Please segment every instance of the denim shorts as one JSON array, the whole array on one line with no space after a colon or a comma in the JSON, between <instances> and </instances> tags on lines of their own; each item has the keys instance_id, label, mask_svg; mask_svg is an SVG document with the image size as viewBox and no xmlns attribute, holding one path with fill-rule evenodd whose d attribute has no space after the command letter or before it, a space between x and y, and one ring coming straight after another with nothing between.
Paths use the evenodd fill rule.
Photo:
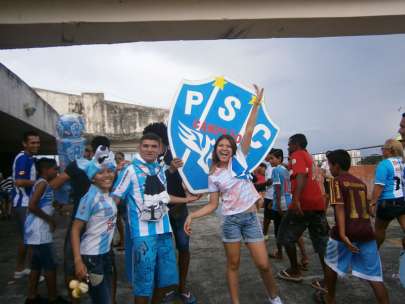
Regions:
<instances>
[{"instance_id":1,"label":"denim shorts","mask_svg":"<svg viewBox=\"0 0 405 304\"><path fill-rule=\"evenodd\" d=\"M233 215L228 215L224 216L223 225L223 242L226 243L240 242L243 239L245 243L250 243L259 242L264 240L263 231L256 212L246 212Z\"/></svg>"},{"instance_id":2,"label":"denim shorts","mask_svg":"<svg viewBox=\"0 0 405 304\"><path fill-rule=\"evenodd\" d=\"M113 264L112 257L110 252L104 254L98 255L82 255L83 262L87 268L90 277L89 294L93 304L108 304L112 303L112 282ZM92 278L99 278L99 280L95 280Z\"/></svg>"},{"instance_id":3,"label":"denim shorts","mask_svg":"<svg viewBox=\"0 0 405 304\"><path fill-rule=\"evenodd\" d=\"M152 297L155 288L163 288L179 284L178 283L178 274L176 258L172 235L171 233L139 237L134 237L132 240L132 264L132 275L133 295L139 297Z\"/></svg>"},{"instance_id":4,"label":"denim shorts","mask_svg":"<svg viewBox=\"0 0 405 304\"><path fill-rule=\"evenodd\" d=\"M188 210L186 206L179 206L180 208L175 213L173 212L169 212L169 216L172 229L175 240L176 247L178 251L183 252L188 252L189 250L189 236L185 233L184 229L184 225L188 215Z\"/></svg>"},{"instance_id":5,"label":"denim shorts","mask_svg":"<svg viewBox=\"0 0 405 304\"><path fill-rule=\"evenodd\" d=\"M31 265L31 269L35 271L39 271L43 270L44 272L55 271L57 267L56 263L55 254L52 243L48 243L46 244L32 245L28 245L31 247L32 251Z\"/></svg>"}]
</instances>

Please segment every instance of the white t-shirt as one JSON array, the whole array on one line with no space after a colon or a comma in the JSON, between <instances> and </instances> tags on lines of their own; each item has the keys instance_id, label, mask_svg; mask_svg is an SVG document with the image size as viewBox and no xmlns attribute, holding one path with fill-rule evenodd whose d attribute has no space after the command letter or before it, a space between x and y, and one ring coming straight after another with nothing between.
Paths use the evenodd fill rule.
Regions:
<instances>
[{"instance_id":1,"label":"white t-shirt","mask_svg":"<svg viewBox=\"0 0 405 304\"><path fill-rule=\"evenodd\" d=\"M271 186L266 186L266 191L264 197L267 199L273 200L274 196L274 189L273 185L269 185ZM265 173L265 177L266 183L272 176L273 168L270 163L266 162L265 163L267 166Z\"/></svg>"},{"instance_id":2,"label":"white t-shirt","mask_svg":"<svg viewBox=\"0 0 405 304\"><path fill-rule=\"evenodd\" d=\"M323 161L321 165L321 169L325 171L325 177L328 178L332 178L332 177L329 166L328 161Z\"/></svg>"},{"instance_id":3,"label":"white t-shirt","mask_svg":"<svg viewBox=\"0 0 405 304\"><path fill-rule=\"evenodd\" d=\"M220 192L222 195L222 213L224 216L242 213L250 208L260 197L253 184L249 179L236 177L234 172L232 170L232 161L230 161L227 168L216 168L215 172L209 175L208 180L208 192ZM237 155L232 158L240 160L245 160L245 157L240 149L237 150Z\"/></svg>"},{"instance_id":4,"label":"white t-shirt","mask_svg":"<svg viewBox=\"0 0 405 304\"><path fill-rule=\"evenodd\" d=\"M84 233L81 238L80 247L80 251L81 255L99 255L104 254L110 251L111 244L116 224L117 210L116 205L109 193L102 193L95 185L91 185L90 189L82 199L81 199L75 218L86 222L86 228Z\"/></svg>"}]
</instances>

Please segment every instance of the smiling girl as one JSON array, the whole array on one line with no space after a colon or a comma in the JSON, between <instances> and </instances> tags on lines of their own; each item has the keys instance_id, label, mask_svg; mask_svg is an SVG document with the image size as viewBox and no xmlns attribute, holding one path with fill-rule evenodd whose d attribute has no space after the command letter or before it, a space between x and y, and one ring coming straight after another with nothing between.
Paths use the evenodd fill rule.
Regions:
<instances>
[{"instance_id":1,"label":"smiling girl","mask_svg":"<svg viewBox=\"0 0 405 304\"><path fill-rule=\"evenodd\" d=\"M222 199L222 213L224 217L222 229L223 241L227 259L227 278L232 304L239 304L239 269L241 241L244 241L259 272L265 287L269 303L282 304L272 272L261 226L257 216L256 204L261 198L250 179L250 175L247 169L246 156L249 150L259 108L263 95L263 90L254 85L256 92L255 100L240 147L238 147L233 137L229 135L223 135L218 138L215 144L212 156L212 165L208 180L210 196L208 204L189 215L185 223L184 228L187 234L191 234L191 226L192 220L212 213L218 207L220 195Z\"/></svg>"}]
</instances>

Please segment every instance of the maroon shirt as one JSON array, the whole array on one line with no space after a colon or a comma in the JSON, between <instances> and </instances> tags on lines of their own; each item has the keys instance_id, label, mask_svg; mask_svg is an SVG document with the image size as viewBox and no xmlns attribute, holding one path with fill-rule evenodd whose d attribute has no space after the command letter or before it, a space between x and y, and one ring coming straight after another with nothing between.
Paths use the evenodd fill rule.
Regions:
<instances>
[{"instance_id":1,"label":"maroon shirt","mask_svg":"<svg viewBox=\"0 0 405 304\"><path fill-rule=\"evenodd\" d=\"M366 185L358 178L348 173L344 173L332 180L331 193L331 205L335 206L343 203L345 211L345 224L346 236L352 241L365 242L370 241L375 239L375 237L370 220L370 216L368 212L367 191ZM335 225L331 231L331 237L336 240L340 240L338 230L336 216L336 211L335 214Z\"/></svg>"}]
</instances>

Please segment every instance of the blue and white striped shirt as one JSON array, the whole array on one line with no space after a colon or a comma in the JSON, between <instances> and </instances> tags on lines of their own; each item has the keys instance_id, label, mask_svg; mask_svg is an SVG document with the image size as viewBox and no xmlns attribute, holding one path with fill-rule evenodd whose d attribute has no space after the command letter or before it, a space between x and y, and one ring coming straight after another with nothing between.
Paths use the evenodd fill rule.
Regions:
<instances>
[{"instance_id":1,"label":"blue and white striped shirt","mask_svg":"<svg viewBox=\"0 0 405 304\"><path fill-rule=\"evenodd\" d=\"M35 159L30 155L24 151L21 151L16 157L13 163L12 173L12 177L15 185L15 181L20 179L27 180L35 181L36 179ZM29 202L29 198L31 193L32 187L19 187L15 186L15 189L12 201L13 203L13 207L27 207Z\"/></svg>"},{"instance_id":2,"label":"blue and white striped shirt","mask_svg":"<svg viewBox=\"0 0 405 304\"><path fill-rule=\"evenodd\" d=\"M165 174L163 166L157 162L149 163L145 161L138 155L137 155L131 164L122 170L116 181L112 195L117 197L126 203L127 208L129 225L131 234L131 238L162 234L172 232L168 213L164 214L160 220L155 222L149 221L144 221L140 219L141 214L140 210L143 210L144 198L144 187L147 175L158 175L158 177L164 186L167 187Z\"/></svg>"}]
</instances>

